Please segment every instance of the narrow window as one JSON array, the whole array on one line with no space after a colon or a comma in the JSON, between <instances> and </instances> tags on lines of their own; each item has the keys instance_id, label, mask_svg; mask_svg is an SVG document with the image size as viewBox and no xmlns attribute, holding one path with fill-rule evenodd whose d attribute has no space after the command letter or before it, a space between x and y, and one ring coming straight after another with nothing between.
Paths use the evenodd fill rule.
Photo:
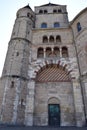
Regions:
<instances>
[{"instance_id":1,"label":"narrow window","mask_svg":"<svg viewBox=\"0 0 87 130\"><path fill-rule=\"evenodd\" d=\"M19 52L18 53L17 51L16 56L19 56Z\"/></svg>"},{"instance_id":2,"label":"narrow window","mask_svg":"<svg viewBox=\"0 0 87 130\"><path fill-rule=\"evenodd\" d=\"M54 42L54 38L55 37L51 36L50 35L49 42Z\"/></svg>"},{"instance_id":3,"label":"narrow window","mask_svg":"<svg viewBox=\"0 0 87 130\"><path fill-rule=\"evenodd\" d=\"M31 14L27 13L27 17L31 16L29 15Z\"/></svg>"},{"instance_id":4,"label":"narrow window","mask_svg":"<svg viewBox=\"0 0 87 130\"><path fill-rule=\"evenodd\" d=\"M79 32L81 29L81 25L79 21L77 24L77 31Z\"/></svg>"},{"instance_id":5,"label":"narrow window","mask_svg":"<svg viewBox=\"0 0 87 130\"><path fill-rule=\"evenodd\" d=\"M60 26L59 22L55 22L54 25L55 28L60 27Z\"/></svg>"},{"instance_id":6,"label":"narrow window","mask_svg":"<svg viewBox=\"0 0 87 130\"><path fill-rule=\"evenodd\" d=\"M12 81L11 84L11 88L15 87L14 86L14 81Z\"/></svg>"},{"instance_id":7,"label":"narrow window","mask_svg":"<svg viewBox=\"0 0 87 130\"><path fill-rule=\"evenodd\" d=\"M68 51L67 47L62 47L62 56L63 58L67 58L68 56Z\"/></svg>"},{"instance_id":8,"label":"narrow window","mask_svg":"<svg viewBox=\"0 0 87 130\"><path fill-rule=\"evenodd\" d=\"M37 55L38 58L43 58L44 57L44 53L43 48L39 47L41 48L38 48Z\"/></svg>"},{"instance_id":9,"label":"narrow window","mask_svg":"<svg viewBox=\"0 0 87 130\"><path fill-rule=\"evenodd\" d=\"M24 100L25 99L21 99L20 104L22 108L25 104L24 101Z\"/></svg>"},{"instance_id":10,"label":"narrow window","mask_svg":"<svg viewBox=\"0 0 87 130\"><path fill-rule=\"evenodd\" d=\"M61 42L61 38L58 34L58 36L56 36L56 42Z\"/></svg>"},{"instance_id":11,"label":"narrow window","mask_svg":"<svg viewBox=\"0 0 87 130\"><path fill-rule=\"evenodd\" d=\"M43 36L43 43L47 43L48 41L48 37L47 36Z\"/></svg>"},{"instance_id":12,"label":"narrow window","mask_svg":"<svg viewBox=\"0 0 87 130\"><path fill-rule=\"evenodd\" d=\"M41 26L41 28L47 28L47 24L46 23L42 23Z\"/></svg>"}]
</instances>

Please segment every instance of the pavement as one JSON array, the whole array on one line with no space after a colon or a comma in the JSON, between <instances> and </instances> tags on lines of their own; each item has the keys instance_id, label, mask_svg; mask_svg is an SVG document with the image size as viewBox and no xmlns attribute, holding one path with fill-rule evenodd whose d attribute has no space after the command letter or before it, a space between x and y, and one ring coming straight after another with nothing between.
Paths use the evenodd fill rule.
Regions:
<instances>
[{"instance_id":1,"label":"pavement","mask_svg":"<svg viewBox=\"0 0 87 130\"><path fill-rule=\"evenodd\" d=\"M36 127L38 126L34 127L36 126L31 127L23 126L14 126L10 125L8 126L4 125L2 126L1 124L0 129L1 130L87 130L87 127L48 127L50 126L44 127L45 126L41 127Z\"/></svg>"}]
</instances>

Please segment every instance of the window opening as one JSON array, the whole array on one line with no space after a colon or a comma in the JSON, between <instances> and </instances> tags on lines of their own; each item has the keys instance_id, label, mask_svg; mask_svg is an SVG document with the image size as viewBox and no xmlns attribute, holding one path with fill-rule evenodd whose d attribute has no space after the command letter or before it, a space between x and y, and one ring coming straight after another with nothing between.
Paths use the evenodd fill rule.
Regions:
<instances>
[{"instance_id":1,"label":"window opening","mask_svg":"<svg viewBox=\"0 0 87 130\"><path fill-rule=\"evenodd\" d=\"M41 26L41 28L47 28L47 24L46 23L42 23Z\"/></svg>"},{"instance_id":2,"label":"window opening","mask_svg":"<svg viewBox=\"0 0 87 130\"><path fill-rule=\"evenodd\" d=\"M79 32L81 29L81 25L78 21L77 26L77 31Z\"/></svg>"},{"instance_id":3,"label":"window opening","mask_svg":"<svg viewBox=\"0 0 87 130\"><path fill-rule=\"evenodd\" d=\"M52 52L51 53L51 48L47 47L49 48L46 48L46 57L50 57L50 56Z\"/></svg>"},{"instance_id":4,"label":"window opening","mask_svg":"<svg viewBox=\"0 0 87 130\"><path fill-rule=\"evenodd\" d=\"M37 57L39 58L43 58L44 54L43 48L38 48Z\"/></svg>"},{"instance_id":5,"label":"window opening","mask_svg":"<svg viewBox=\"0 0 87 130\"><path fill-rule=\"evenodd\" d=\"M67 47L62 47L62 57L66 58L67 56L68 58L68 51Z\"/></svg>"},{"instance_id":6,"label":"window opening","mask_svg":"<svg viewBox=\"0 0 87 130\"><path fill-rule=\"evenodd\" d=\"M61 42L61 38L58 34L58 36L56 36L56 42Z\"/></svg>"},{"instance_id":7,"label":"window opening","mask_svg":"<svg viewBox=\"0 0 87 130\"><path fill-rule=\"evenodd\" d=\"M49 42L54 42L54 38L55 37L51 36L50 35Z\"/></svg>"},{"instance_id":8,"label":"window opening","mask_svg":"<svg viewBox=\"0 0 87 130\"><path fill-rule=\"evenodd\" d=\"M44 36L43 39L43 43L47 43L48 41L48 40L47 36Z\"/></svg>"},{"instance_id":9,"label":"window opening","mask_svg":"<svg viewBox=\"0 0 87 130\"><path fill-rule=\"evenodd\" d=\"M55 28L60 27L60 26L59 22L55 22L54 25Z\"/></svg>"}]
</instances>

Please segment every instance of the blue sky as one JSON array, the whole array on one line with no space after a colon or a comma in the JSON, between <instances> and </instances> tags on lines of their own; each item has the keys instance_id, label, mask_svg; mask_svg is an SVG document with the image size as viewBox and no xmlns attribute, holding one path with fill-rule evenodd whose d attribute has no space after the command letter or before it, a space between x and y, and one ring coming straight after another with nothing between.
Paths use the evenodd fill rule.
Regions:
<instances>
[{"instance_id":1,"label":"blue sky","mask_svg":"<svg viewBox=\"0 0 87 130\"><path fill-rule=\"evenodd\" d=\"M34 6L37 6L49 3L49 2L57 4L66 5L67 5L67 9L70 22L81 10L83 10L86 6L87 8L87 0L1 0L0 3L0 75L1 75L4 63L7 50L8 43L10 39L12 30L13 28L14 23L16 16L16 14L17 10L25 6L29 3L29 4L34 11Z\"/></svg>"}]
</instances>

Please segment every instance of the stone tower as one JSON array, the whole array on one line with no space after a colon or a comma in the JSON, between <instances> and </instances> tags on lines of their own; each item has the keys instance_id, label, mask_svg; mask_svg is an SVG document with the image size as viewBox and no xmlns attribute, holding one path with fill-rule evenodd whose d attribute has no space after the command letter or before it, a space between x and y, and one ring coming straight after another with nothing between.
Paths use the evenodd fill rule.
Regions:
<instances>
[{"instance_id":1,"label":"stone tower","mask_svg":"<svg viewBox=\"0 0 87 130\"><path fill-rule=\"evenodd\" d=\"M82 126L85 124L87 115L86 109L87 107L87 91L86 87L87 83L86 78L86 73L84 76L84 71L87 70L86 62L83 69L83 62L80 56L79 52L81 49L81 55L83 52L81 46L81 41L86 42L86 29L82 30L83 23L86 13L87 9L84 10L74 18L72 22L69 23L67 10L65 5L60 5L49 3L44 5L35 7L35 11L33 12L29 5L22 8L18 10L17 15L12 34L11 39L8 46L8 50L2 75L0 82L0 117L1 123L18 124L24 124L28 126L48 126L46 125L55 126ZM84 32L85 40L83 37L83 32ZM81 80L83 74L83 83ZM86 22L84 27L86 28Z\"/></svg>"},{"instance_id":2,"label":"stone tower","mask_svg":"<svg viewBox=\"0 0 87 130\"><path fill-rule=\"evenodd\" d=\"M28 78L28 68L30 55L31 47L31 42L32 28L34 25L35 14L34 13L30 7L29 6L29 5L25 7L18 10L17 15L13 29L12 34L8 47L7 55L6 58L2 75L2 88L4 88L5 89L3 99L1 111L1 120L3 120L3 122L8 122L8 123L12 122L13 123L18 122L23 123L24 121L24 115L25 117L24 107L21 107L22 104L25 105L26 96L27 90L26 86Z\"/></svg>"}]
</instances>

